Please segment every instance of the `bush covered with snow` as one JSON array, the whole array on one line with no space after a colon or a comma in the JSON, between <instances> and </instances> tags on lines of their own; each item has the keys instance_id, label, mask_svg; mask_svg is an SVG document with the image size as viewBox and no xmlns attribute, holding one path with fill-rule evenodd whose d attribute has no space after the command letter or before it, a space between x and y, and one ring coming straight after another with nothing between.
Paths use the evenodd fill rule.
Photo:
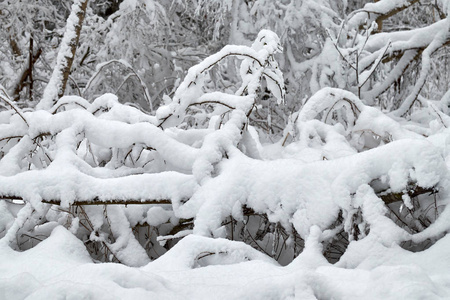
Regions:
<instances>
[{"instance_id":1,"label":"bush covered with snow","mask_svg":"<svg viewBox=\"0 0 450 300\"><path fill-rule=\"evenodd\" d=\"M221 298L362 298L436 298L450 295L447 257L449 221L449 141L448 91L439 102L420 96L431 67L431 55L450 41L448 17L424 28L387 33L377 32L384 16L412 5L414 1L379 1L354 12L338 27L330 4L319 0L318 7L324 9L322 24L327 27L321 52L314 60L309 88L312 93L301 105L289 106L293 96L281 67L290 65L298 71L305 67L296 64L289 41L268 30L260 30L251 46L228 45L194 65L178 83L172 97L167 95L154 107L142 75L124 60L114 59L99 64L86 85L86 92L104 70L113 65L123 67L137 77L151 113L135 105L123 104L115 94L105 93L92 100L72 95L57 97L64 63L58 63L41 101L35 108L20 108L4 87L0 86L0 102L5 109L0 112L0 258L0 297L44 299L50 295L73 298L92 297L96 299L157 297L162 298L209 298L211 289L218 290ZM406 77L405 68L420 53L422 66L416 81L401 102L384 109L388 97L385 93L394 83ZM68 59L66 54L75 30L68 25L58 60ZM219 72L235 76L226 87L215 82ZM300 10L318 11L311 1ZM260 125L258 110L264 110L264 126ZM270 10L255 5L254 10L270 14ZM268 132L273 123L284 128ZM132 9L131 1L126 1L122 8ZM69 17L75 25L78 10ZM272 121L271 110L280 113ZM163 11L163 6L154 6L155 11ZM286 106L297 110L287 112Z\"/></svg>"}]
</instances>

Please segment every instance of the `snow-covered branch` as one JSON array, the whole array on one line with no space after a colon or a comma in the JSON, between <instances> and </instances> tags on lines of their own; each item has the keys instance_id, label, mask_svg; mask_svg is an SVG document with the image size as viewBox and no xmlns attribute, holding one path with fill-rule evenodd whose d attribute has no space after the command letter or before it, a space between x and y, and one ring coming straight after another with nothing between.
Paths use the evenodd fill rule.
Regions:
<instances>
[{"instance_id":1,"label":"snow-covered branch","mask_svg":"<svg viewBox=\"0 0 450 300\"><path fill-rule=\"evenodd\" d=\"M66 28L56 61L56 64L49 82L46 88L42 99L37 107L40 109L48 109L52 107L57 100L63 96L66 88L66 85L71 69L73 63L80 38L81 30L88 4L88 0L75 0L72 6L71 12L67 20Z\"/></svg>"}]
</instances>

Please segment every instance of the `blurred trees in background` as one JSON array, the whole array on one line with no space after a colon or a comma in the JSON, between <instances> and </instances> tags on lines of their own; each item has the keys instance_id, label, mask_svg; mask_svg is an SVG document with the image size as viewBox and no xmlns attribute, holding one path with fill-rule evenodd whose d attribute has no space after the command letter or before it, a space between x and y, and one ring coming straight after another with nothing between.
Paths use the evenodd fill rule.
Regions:
<instances>
[{"instance_id":1,"label":"blurred trees in background","mask_svg":"<svg viewBox=\"0 0 450 300\"><path fill-rule=\"evenodd\" d=\"M448 89L448 74L446 61L448 57L447 40L422 53L432 41L414 42L414 36L420 39L418 28L437 27L446 17L445 5L437 1L395 1L388 5L383 1L374 4L367 1L304 1L296 0L274 1L259 0L255 1L204 1L176 0L172 1L138 0L90 1L67 86L67 94L76 94L91 100L106 92L117 94L122 103L132 103L147 111L153 110L163 103L164 95L172 96L182 77L190 67L227 44L250 45L261 29L271 29L280 36L284 51L278 59L286 81L287 102L283 108L272 107L262 89L259 109L252 115L252 121L267 134L279 134L288 122L288 116L300 108L305 100L324 86L340 87L358 93L366 103L391 111L399 108L406 98L409 104L441 99ZM71 3L67 1L36 0L12 1L5 0L0 3L0 18L2 25L0 51L0 82L22 107L33 107L41 98L53 70L64 33L66 20L70 13ZM233 83L238 68L231 62L211 75L211 87L225 89ZM389 39L393 44L366 81L357 83L363 73L372 67L374 61ZM421 76L422 70L427 74L426 83ZM387 78L388 82L380 85ZM417 83L417 88L410 90Z\"/></svg>"}]
</instances>

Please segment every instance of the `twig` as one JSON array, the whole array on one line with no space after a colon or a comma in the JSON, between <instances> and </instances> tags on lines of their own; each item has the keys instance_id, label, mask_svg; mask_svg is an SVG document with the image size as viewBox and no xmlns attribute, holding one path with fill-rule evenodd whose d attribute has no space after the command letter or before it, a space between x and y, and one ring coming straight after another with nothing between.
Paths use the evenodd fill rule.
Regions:
<instances>
[{"instance_id":1,"label":"twig","mask_svg":"<svg viewBox=\"0 0 450 300\"><path fill-rule=\"evenodd\" d=\"M9 140L16 138L20 139L24 137L22 136L9 136L7 137L2 138L1 137L0 142L4 140L8 140L9 143Z\"/></svg>"},{"instance_id":2,"label":"twig","mask_svg":"<svg viewBox=\"0 0 450 300\"><path fill-rule=\"evenodd\" d=\"M330 32L327 29L326 31L332 42L332 43L338 52L341 57L352 69L356 71L356 67L353 66L346 58L342 53L337 45L337 41L336 43L331 36Z\"/></svg>"},{"instance_id":3,"label":"twig","mask_svg":"<svg viewBox=\"0 0 450 300\"><path fill-rule=\"evenodd\" d=\"M28 128L29 126L29 124L24 116L18 107L14 104L12 102L9 97L7 93L2 86L0 86L0 90L3 94L4 95L3 97L0 93L0 99L2 100L9 105L12 109L16 111L16 112L23 120L26 124Z\"/></svg>"},{"instance_id":4,"label":"twig","mask_svg":"<svg viewBox=\"0 0 450 300\"><path fill-rule=\"evenodd\" d=\"M249 231L247 227L246 230L249 236L258 249L267 255L268 256L272 256L266 252L254 239L250 232Z\"/></svg>"},{"instance_id":5,"label":"twig","mask_svg":"<svg viewBox=\"0 0 450 300\"><path fill-rule=\"evenodd\" d=\"M143 90L144 94L144 96L150 107L150 110L153 111L153 105L150 96L148 92L148 89L145 83L132 67L125 62L121 61L122 60L113 59L103 64L97 71L89 80L83 92L83 95L85 95L87 90L89 89L93 81L94 81L104 68L112 64L119 64L125 67L126 69L127 70L133 74L132 76L136 76L138 79ZM126 81L128 78L124 80ZM127 76L130 77L130 75ZM119 88L120 89L121 85Z\"/></svg>"}]
</instances>

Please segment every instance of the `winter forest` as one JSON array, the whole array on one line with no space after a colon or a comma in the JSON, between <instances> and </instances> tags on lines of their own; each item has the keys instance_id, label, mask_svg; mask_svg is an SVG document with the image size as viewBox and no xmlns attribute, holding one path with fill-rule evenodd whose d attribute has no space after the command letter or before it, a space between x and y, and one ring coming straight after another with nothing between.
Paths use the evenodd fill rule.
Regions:
<instances>
[{"instance_id":1,"label":"winter forest","mask_svg":"<svg viewBox=\"0 0 450 300\"><path fill-rule=\"evenodd\" d=\"M0 299L450 299L450 198L450 0L197 0L0 0Z\"/></svg>"}]
</instances>

